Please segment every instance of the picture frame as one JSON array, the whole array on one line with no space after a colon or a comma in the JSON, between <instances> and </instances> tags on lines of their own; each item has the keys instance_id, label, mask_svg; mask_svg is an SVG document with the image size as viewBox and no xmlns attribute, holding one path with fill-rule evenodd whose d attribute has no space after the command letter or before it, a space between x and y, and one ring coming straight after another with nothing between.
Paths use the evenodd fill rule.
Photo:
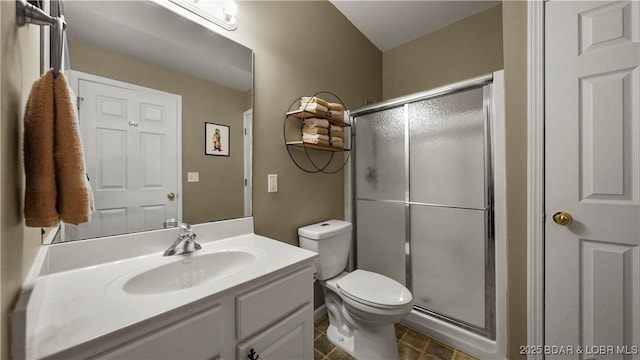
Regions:
<instances>
[{"instance_id":1,"label":"picture frame","mask_svg":"<svg viewBox=\"0 0 640 360\"><path fill-rule=\"evenodd\" d=\"M213 123L205 122L205 155L222 156L230 156L230 128L229 126Z\"/></svg>"}]
</instances>

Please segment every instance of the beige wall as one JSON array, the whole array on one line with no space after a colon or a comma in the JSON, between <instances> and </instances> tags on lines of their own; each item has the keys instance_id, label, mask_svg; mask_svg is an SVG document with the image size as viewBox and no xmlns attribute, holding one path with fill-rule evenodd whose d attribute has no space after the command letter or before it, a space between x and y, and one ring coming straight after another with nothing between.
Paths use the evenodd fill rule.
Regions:
<instances>
[{"instance_id":1,"label":"beige wall","mask_svg":"<svg viewBox=\"0 0 640 360\"><path fill-rule=\"evenodd\" d=\"M481 75L504 68L505 72L506 115L507 213L508 308L508 359L521 358L518 346L526 344L527 258L526 230L527 144L527 10L526 1L506 1L502 4L411 42L383 53L383 95L385 99L396 97Z\"/></svg>"},{"instance_id":2,"label":"beige wall","mask_svg":"<svg viewBox=\"0 0 640 360\"><path fill-rule=\"evenodd\" d=\"M508 349L509 359L526 358L519 354L519 346L526 345L527 325L527 194L527 5L526 1L505 1L503 5L505 89L506 147L507 209L507 232L508 280Z\"/></svg>"},{"instance_id":3,"label":"beige wall","mask_svg":"<svg viewBox=\"0 0 640 360\"><path fill-rule=\"evenodd\" d=\"M0 187L0 311L0 359L4 360L9 359L10 351L10 314L16 300L23 281L40 246L40 229L25 228L23 221L23 194L24 172L22 162L22 123L23 111L31 84L39 77L39 29L34 26L17 28L15 22L15 1L0 1Z\"/></svg>"},{"instance_id":4,"label":"beige wall","mask_svg":"<svg viewBox=\"0 0 640 360\"><path fill-rule=\"evenodd\" d=\"M366 99L379 101L381 97L382 60L380 51L373 45L328 1L273 2L257 1L239 1L239 29L227 35L255 51L255 78L253 186L255 229L256 233L294 244L298 244L297 227L332 218L344 218L343 190L344 180L342 172L334 175L304 173L291 162L282 141L282 127L284 115L292 101L301 96L324 90L331 91L340 96L347 106L352 108L364 105ZM279 174L279 193L266 192L267 174ZM330 51L320 51L322 42L330 42ZM318 42L318 46L309 43Z\"/></svg>"},{"instance_id":5,"label":"beige wall","mask_svg":"<svg viewBox=\"0 0 640 360\"><path fill-rule=\"evenodd\" d=\"M443 85L490 73L503 68L502 21L502 6L499 5L427 35L387 51L383 55L383 99L389 99L433 88Z\"/></svg>"},{"instance_id":6,"label":"beige wall","mask_svg":"<svg viewBox=\"0 0 640 360\"><path fill-rule=\"evenodd\" d=\"M282 139L282 116L294 98L322 90L329 90L339 95L350 108L365 104L365 99L380 101L381 97L382 54L328 2L281 2L241 1L239 5L239 30L224 34L255 50L254 163L254 210L255 232L297 245L297 227L330 218L343 218L343 173L334 175L308 174L296 168L287 155ZM23 180L20 156L21 123L22 111L30 85L38 76L37 28L32 26L32 31L15 28L15 3L11 1L0 1L2 34L1 64L2 70L1 94L2 128L0 143L2 149L0 206L2 223L1 256L2 275L0 284L1 290L2 319L0 329L2 337L2 360L9 358L8 338L9 328L8 315L16 299L20 286L40 244L39 229L25 230L22 223L22 186ZM331 52L307 51L309 35L332 42ZM278 193L266 193L266 177L267 173L278 173L280 182ZM245 100L242 96L239 103L244 108Z\"/></svg>"},{"instance_id":7,"label":"beige wall","mask_svg":"<svg viewBox=\"0 0 640 360\"><path fill-rule=\"evenodd\" d=\"M244 176L243 161L243 111L247 109L245 92L241 92L154 65L112 52L75 41L70 41L71 66L75 70L176 94L182 96L182 123L183 197L184 221L191 223L199 223L243 216L243 180ZM230 157L204 155L204 122L210 122L230 126ZM199 183L187 183L187 172L199 172Z\"/></svg>"},{"instance_id":8,"label":"beige wall","mask_svg":"<svg viewBox=\"0 0 640 360\"><path fill-rule=\"evenodd\" d=\"M299 226L326 219L343 217L343 175L307 174L296 168L289 158L281 139L283 115L292 100L299 96L325 90L336 92L351 108L363 105L366 99L381 101L384 77L385 99L481 74L502 68L502 40L478 48L470 43L468 56L450 49L450 45L440 42L446 51L438 53L430 41L418 39L427 50L417 48L418 54L436 54L440 63L407 64L404 68L421 70L409 72L417 79L406 88L389 86L388 76L394 67L389 64L390 59L385 53L385 75L382 71L382 54L328 2L278 2L240 1L239 29L227 35L255 50L254 161L254 212L256 232L293 244L297 243L296 231ZM2 189L0 196L2 278L0 278L2 317L0 329L2 336L2 359L8 358L8 313L14 302L20 285L39 245L39 233L23 230L21 201L22 185L20 147L22 111L31 82L37 78L37 35L24 29L16 30L14 20L15 3L0 0L0 21L2 40L0 63L2 73L1 92L1 131L0 136ZM507 99L507 148L509 299L509 358L516 358L519 344L526 344L526 3L505 2L503 6L491 9L477 16L489 18L491 39L496 36L495 20L504 10L504 62ZM310 52L305 44L310 38L332 40L332 51L328 53ZM279 174L279 193L266 193L266 176L269 172ZM485 64L468 74L469 68L456 61L473 60ZM456 38L457 30L445 28L433 34ZM451 64L452 70L448 72L441 68L444 60ZM425 74L427 68L437 69L438 76ZM489 58L476 59L478 51ZM401 46L388 52L401 51ZM473 17L462 22L475 21Z\"/></svg>"}]
</instances>

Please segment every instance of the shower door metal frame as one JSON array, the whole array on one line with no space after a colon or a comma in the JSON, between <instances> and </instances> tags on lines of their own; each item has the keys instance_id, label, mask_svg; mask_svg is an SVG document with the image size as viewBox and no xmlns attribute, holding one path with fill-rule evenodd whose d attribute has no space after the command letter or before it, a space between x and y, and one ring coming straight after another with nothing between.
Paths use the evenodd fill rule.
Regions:
<instances>
[{"instance_id":1,"label":"shower door metal frame","mask_svg":"<svg viewBox=\"0 0 640 360\"><path fill-rule=\"evenodd\" d=\"M356 109L351 112L352 122L351 140L353 153L351 165L352 199L353 204L352 215L354 238L352 257L352 263L356 268L358 263L357 248L357 200L404 204L405 210L405 262L406 266L405 283L407 288L413 292L411 228L411 206L428 206L477 210L484 210L485 214L485 274L485 324L484 328L447 316L414 304L414 310L424 313L490 339L496 340L496 294L495 271L496 267L495 252L494 190L493 173L493 147L491 141L491 85L493 81L493 74L482 76L402 97ZM410 201L410 145L409 104L424 100L448 95L478 88L483 88L484 140L485 208L473 208L436 204L430 204ZM404 201L390 200L376 200L357 197L358 190L356 185L357 151L356 141L358 116L365 115L399 107L404 108L404 193Z\"/></svg>"}]
</instances>

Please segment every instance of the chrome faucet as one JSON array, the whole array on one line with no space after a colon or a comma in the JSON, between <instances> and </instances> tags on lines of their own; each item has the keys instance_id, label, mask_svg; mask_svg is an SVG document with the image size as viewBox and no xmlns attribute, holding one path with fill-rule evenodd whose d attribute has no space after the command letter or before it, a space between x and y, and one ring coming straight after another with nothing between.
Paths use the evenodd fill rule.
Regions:
<instances>
[{"instance_id":1,"label":"chrome faucet","mask_svg":"<svg viewBox=\"0 0 640 360\"><path fill-rule=\"evenodd\" d=\"M163 226L166 230L166 228L177 227L179 226L179 222L175 218L171 218L166 220L163 222Z\"/></svg>"},{"instance_id":2,"label":"chrome faucet","mask_svg":"<svg viewBox=\"0 0 640 360\"><path fill-rule=\"evenodd\" d=\"M201 249L201 245L195 242L196 234L192 232L190 225L185 223L181 223L179 227L179 231L178 236L175 241L163 254L163 256L167 256L185 254L193 252Z\"/></svg>"}]
</instances>

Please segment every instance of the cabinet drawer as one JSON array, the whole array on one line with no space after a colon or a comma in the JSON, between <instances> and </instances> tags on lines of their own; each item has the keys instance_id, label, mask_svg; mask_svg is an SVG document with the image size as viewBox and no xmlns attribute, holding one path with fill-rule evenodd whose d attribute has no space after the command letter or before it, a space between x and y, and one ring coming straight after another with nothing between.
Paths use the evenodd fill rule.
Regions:
<instances>
[{"instance_id":1,"label":"cabinet drawer","mask_svg":"<svg viewBox=\"0 0 640 360\"><path fill-rule=\"evenodd\" d=\"M238 340L242 340L287 315L311 300L313 295L313 268L307 267L297 272L279 279L273 282L236 297L237 336Z\"/></svg>"},{"instance_id":2,"label":"cabinet drawer","mask_svg":"<svg viewBox=\"0 0 640 360\"><path fill-rule=\"evenodd\" d=\"M170 326L99 357L99 359L206 359L216 358L220 356L224 343L224 322L222 306L218 305Z\"/></svg>"},{"instance_id":3,"label":"cabinet drawer","mask_svg":"<svg viewBox=\"0 0 640 360\"><path fill-rule=\"evenodd\" d=\"M313 308L310 303L289 316L255 336L237 346L236 360L247 360L249 354L253 351L255 355L253 358L268 360L310 360L314 358L313 351Z\"/></svg>"}]
</instances>

